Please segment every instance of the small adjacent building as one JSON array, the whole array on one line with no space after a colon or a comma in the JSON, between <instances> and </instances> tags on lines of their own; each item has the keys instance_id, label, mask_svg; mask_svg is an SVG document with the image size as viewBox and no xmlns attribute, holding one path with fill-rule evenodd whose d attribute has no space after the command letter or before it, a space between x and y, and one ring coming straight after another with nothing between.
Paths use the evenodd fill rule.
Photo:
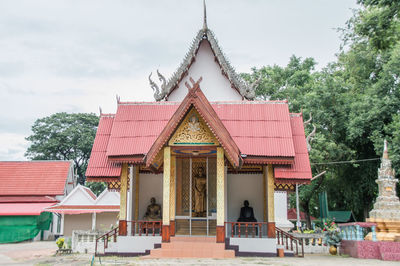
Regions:
<instances>
[{"instance_id":1,"label":"small adjacent building","mask_svg":"<svg viewBox=\"0 0 400 266\"><path fill-rule=\"evenodd\" d=\"M120 200L119 193L110 191L106 189L97 197L89 188L81 185L77 185L72 192L59 203L46 209L46 211L56 213L62 215L60 235L71 237L74 230L93 231L101 231L103 232L111 230L117 224L120 205Z\"/></svg>"},{"instance_id":2,"label":"small adjacent building","mask_svg":"<svg viewBox=\"0 0 400 266\"><path fill-rule=\"evenodd\" d=\"M44 240L55 235L59 235L61 227L61 216L46 212L46 208L56 204L72 191L75 185L73 162L69 161L19 161L17 162L0 162L0 243L18 242L31 239L40 240Z\"/></svg>"}]
</instances>

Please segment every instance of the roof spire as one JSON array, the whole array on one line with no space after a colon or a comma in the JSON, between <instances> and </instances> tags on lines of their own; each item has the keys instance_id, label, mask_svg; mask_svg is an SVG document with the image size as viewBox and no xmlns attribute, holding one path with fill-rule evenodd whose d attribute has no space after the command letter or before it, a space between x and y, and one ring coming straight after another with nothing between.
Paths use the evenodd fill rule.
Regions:
<instances>
[{"instance_id":1,"label":"roof spire","mask_svg":"<svg viewBox=\"0 0 400 266\"><path fill-rule=\"evenodd\" d=\"M203 19L203 29L204 33L208 28L207 27L207 22L206 9L206 5L205 0L203 0L204 15L202 16L204 16Z\"/></svg>"},{"instance_id":2,"label":"roof spire","mask_svg":"<svg viewBox=\"0 0 400 266\"><path fill-rule=\"evenodd\" d=\"M387 141L388 140L384 139L384 145L383 158L388 159L389 158L388 153Z\"/></svg>"}]
</instances>

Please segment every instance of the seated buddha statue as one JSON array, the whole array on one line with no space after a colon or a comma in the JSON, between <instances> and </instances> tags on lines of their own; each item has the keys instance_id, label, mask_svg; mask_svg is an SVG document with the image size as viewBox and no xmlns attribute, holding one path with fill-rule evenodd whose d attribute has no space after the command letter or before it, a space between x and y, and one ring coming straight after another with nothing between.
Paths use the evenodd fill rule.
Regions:
<instances>
[{"instance_id":1,"label":"seated buddha statue","mask_svg":"<svg viewBox=\"0 0 400 266\"><path fill-rule=\"evenodd\" d=\"M160 205L156 203L156 199L153 196L150 201L150 203L152 204L148 205L146 212L144 216L144 220L151 221L161 220L162 219L161 214L161 207Z\"/></svg>"},{"instance_id":2,"label":"seated buddha statue","mask_svg":"<svg viewBox=\"0 0 400 266\"><path fill-rule=\"evenodd\" d=\"M254 216L254 212L252 207L249 207L249 202L250 201L246 200L244 202L244 207L241 208L240 215L239 219L236 221L241 222L257 222L257 221Z\"/></svg>"}]
</instances>

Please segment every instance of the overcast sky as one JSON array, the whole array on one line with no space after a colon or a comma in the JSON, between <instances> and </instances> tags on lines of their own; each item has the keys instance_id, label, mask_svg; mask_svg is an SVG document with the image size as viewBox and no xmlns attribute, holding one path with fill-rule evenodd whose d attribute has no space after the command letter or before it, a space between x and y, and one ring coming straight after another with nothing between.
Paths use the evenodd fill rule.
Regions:
<instances>
[{"instance_id":1,"label":"overcast sky","mask_svg":"<svg viewBox=\"0 0 400 266\"><path fill-rule=\"evenodd\" d=\"M71 0L67 1L44 0L40 1L1 0L0 5L0 160L25 160L24 153L29 144L24 138L31 134L30 128L35 120L59 112L93 112L98 114L100 105L105 113L114 113L116 109L115 95L119 95L122 101L151 101L153 94L146 77L158 68L167 77L177 68L187 51L192 39L202 26L202 0L98 1ZM334 59L340 44L340 37L334 28L343 27L352 14L352 9L357 8L356 0L212 0L207 0L208 27L213 30L223 50L238 72L248 72L251 67L277 64L282 66L286 65L291 55L315 58L320 69Z\"/></svg>"}]
</instances>

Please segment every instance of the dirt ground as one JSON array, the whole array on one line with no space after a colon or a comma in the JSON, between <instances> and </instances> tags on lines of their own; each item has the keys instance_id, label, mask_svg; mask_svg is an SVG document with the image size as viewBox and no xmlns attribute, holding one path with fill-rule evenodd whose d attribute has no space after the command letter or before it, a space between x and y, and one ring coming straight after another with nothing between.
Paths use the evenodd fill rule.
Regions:
<instances>
[{"instance_id":1,"label":"dirt ground","mask_svg":"<svg viewBox=\"0 0 400 266\"><path fill-rule=\"evenodd\" d=\"M57 247L54 241L49 242L45 241L39 242L29 242L10 244L0 244L0 265L87 265L91 265L92 259L95 265L189 265L283 265L321 266L319 265L333 266L352 265L350 266L365 265L400 265L400 262L386 262L378 260L372 260L358 259L341 256L321 255L307 255L303 258L246 258L224 259L150 259L110 257L93 258L93 254L85 254L55 255Z\"/></svg>"}]
</instances>

